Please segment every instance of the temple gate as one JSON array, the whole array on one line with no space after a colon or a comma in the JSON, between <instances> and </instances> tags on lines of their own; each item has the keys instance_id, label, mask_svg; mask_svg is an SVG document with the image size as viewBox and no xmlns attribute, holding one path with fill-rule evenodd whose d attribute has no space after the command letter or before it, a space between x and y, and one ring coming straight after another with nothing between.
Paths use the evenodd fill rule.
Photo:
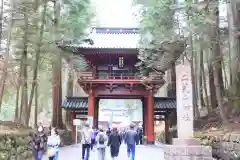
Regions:
<instances>
[{"instance_id":1,"label":"temple gate","mask_svg":"<svg viewBox=\"0 0 240 160\"><path fill-rule=\"evenodd\" d=\"M63 49L74 49L74 54L81 56L89 63L89 67L84 71L79 72L78 83L88 95L88 97L66 97L62 107L68 110L71 110L72 115L72 119L78 118L83 119L88 119L93 127L98 127L99 103L99 99L141 99L143 103L143 122L144 136L147 136L147 144L153 144L155 139L154 134L154 120L165 120L165 131L167 135L169 126L168 123L168 115L172 112L176 110L176 101L175 97L171 98L165 97L153 97L159 88L163 86L165 82L162 75L157 74L153 71L151 71L145 76L141 76L138 74L138 70L135 66L138 61L138 42L140 37L138 33L138 28L93 28L90 36L93 41L93 44L84 43L79 45L61 46L59 47Z\"/></svg>"}]
</instances>

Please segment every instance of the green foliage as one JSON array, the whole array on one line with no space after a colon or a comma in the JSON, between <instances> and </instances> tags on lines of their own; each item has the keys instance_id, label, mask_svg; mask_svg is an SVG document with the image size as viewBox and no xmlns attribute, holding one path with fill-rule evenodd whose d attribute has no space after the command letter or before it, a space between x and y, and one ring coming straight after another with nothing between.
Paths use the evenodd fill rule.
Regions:
<instances>
[{"instance_id":1,"label":"green foliage","mask_svg":"<svg viewBox=\"0 0 240 160\"><path fill-rule=\"evenodd\" d=\"M38 101L40 110L41 112L41 108L45 108L49 111L52 104L52 59L54 54L60 51L56 47L53 36L54 24L53 2L48 1L47 6L47 12L44 24L44 29L42 43L37 44L39 36L41 21L41 17L43 10L44 0L13 0L11 13L12 12L14 23L12 30L11 49L11 53L12 57L8 68L8 80L5 88L3 108L0 115L4 117L12 118L14 114L12 111L15 106L15 94L17 83L19 79L19 72L20 61L24 47L24 34L27 35L27 51L28 59L27 57L28 73L28 84L32 84L32 76L34 63L35 61L36 47L40 45L40 56L38 70L39 68L38 76L39 94ZM89 26L94 15L93 9L90 0L64 0L61 4L60 27L59 25L58 37L62 39L80 39L85 36L86 30ZM87 65L83 58L74 56L71 52L62 51L62 58L70 59L75 67L79 69L85 68ZM7 33L11 30L6 26L3 37L6 39ZM27 25L28 29L25 30L26 24L23 18L24 13L26 16L28 21ZM11 116L4 110L8 107L12 114ZM18 71L15 71L17 67Z\"/></svg>"},{"instance_id":2,"label":"green foliage","mask_svg":"<svg viewBox=\"0 0 240 160\"><path fill-rule=\"evenodd\" d=\"M140 26L141 32L143 36L143 39L145 39L147 35L145 34L150 34L153 38L149 40L162 41L163 41L167 39L172 38L174 31L174 22L175 24L174 15L174 10L170 9L173 4L171 0L152 0L152 5L150 6L143 7L142 12L142 18L140 22Z\"/></svg>"},{"instance_id":3,"label":"green foliage","mask_svg":"<svg viewBox=\"0 0 240 160\"><path fill-rule=\"evenodd\" d=\"M142 74L144 75L148 74L149 71L154 70L158 70L158 66L156 65L164 55L165 51L161 49L163 42L168 41L178 40L181 38L180 34L176 30L178 27L178 22L175 17L175 10L171 8L175 5L172 0L152 0L146 4L145 3L140 11L142 18L140 22L140 31L142 36L140 43L143 49L140 49L139 56L140 61L137 65Z\"/></svg>"}]
</instances>

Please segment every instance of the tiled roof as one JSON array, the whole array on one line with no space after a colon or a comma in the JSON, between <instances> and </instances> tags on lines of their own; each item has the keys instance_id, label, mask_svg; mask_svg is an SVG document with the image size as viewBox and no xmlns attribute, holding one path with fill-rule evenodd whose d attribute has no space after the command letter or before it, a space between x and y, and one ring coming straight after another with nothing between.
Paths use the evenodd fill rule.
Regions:
<instances>
[{"instance_id":1,"label":"tiled roof","mask_svg":"<svg viewBox=\"0 0 240 160\"><path fill-rule=\"evenodd\" d=\"M62 106L62 108L69 109L87 109L88 107L88 98L86 97L67 97L64 102ZM176 98L162 97L155 97L154 100L154 108L157 109L176 109Z\"/></svg>"},{"instance_id":2,"label":"tiled roof","mask_svg":"<svg viewBox=\"0 0 240 160\"><path fill-rule=\"evenodd\" d=\"M66 97L66 98L63 103L62 106L62 108L69 109L87 109L88 107L88 98L86 97Z\"/></svg>"},{"instance_id":3,"label":"tiled roof","mask_svg":"<svg viewBox=\"0 0 240 160\"><path fill-rule=\"evenodd\" d=\"M176 109L176 98L162 97L155 97L154 100L154 108L157 109Z\"/></svg>"},{"instance_id":4,"label":"tiled roof","mask_svg":"<svg viewBox=\"0 0 240 160\"><path fill-rule=\"evenodd\" d=\"M137 29L135 28L127 28L123 29L119 28L109 28L111 29L105 28L93 28L91 33L89 36L90 39L92 39L94 44L92 45L88 43L84 43L79 45L78 44L74 44L70 45L73 47L84 48L99 48L106 49L108 48L113 49L111 48L118 49L125 49L123 48L130 49L135 49L139 48L139 46L140 34L139 34Z\"/></svg>"}]
</instances>

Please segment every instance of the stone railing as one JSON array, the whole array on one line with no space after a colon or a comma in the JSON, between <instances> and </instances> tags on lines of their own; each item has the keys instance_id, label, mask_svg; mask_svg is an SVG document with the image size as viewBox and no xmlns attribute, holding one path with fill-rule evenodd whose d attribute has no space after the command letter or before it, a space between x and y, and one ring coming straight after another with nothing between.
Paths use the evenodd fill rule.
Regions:
<instances>
[{"instance_id":1,"label":"stone railing","mask_svg":"<svg viewBox=\"0 0 240 160\"><path fill-rule=\"evenodd\" d=\"M196 136L201 139L201 141L202 145L211 146L212 146L213 157L222 160L236 160L240 159L240 134L234 133L231 134L227 133L228 134L216 135L212 135L200 134Z\"/></svg>"}]
</instances>

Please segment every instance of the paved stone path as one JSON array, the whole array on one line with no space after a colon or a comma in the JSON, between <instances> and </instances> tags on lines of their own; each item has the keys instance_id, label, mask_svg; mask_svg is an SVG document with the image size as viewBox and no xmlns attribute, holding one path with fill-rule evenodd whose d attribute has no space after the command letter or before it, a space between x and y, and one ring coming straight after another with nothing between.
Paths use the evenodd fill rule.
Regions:
<instances>
[{"instance_id":1,"label":"paved stone path","mask_svg":"<svg viewBox=\"0 0 240 160\"><path fill-rule=\"evenodd\" d=\"M163 156L163 152L161 148L160 147L152 146L137 146L136 151L136 160L164 160ZM60 155L59 160L80 160L81 158L81 145L75 145L71 146L65 147L60 150ZM117 160L128 160L126 150L126 146L123 144L120 149L119 158L118 156ZM91 153L90 160L98 160L97 153L97 151L91 151ZM108 147L107 149L107 155L106 160L111 160L109 149Z\"/></svg>"}]
</instances>

